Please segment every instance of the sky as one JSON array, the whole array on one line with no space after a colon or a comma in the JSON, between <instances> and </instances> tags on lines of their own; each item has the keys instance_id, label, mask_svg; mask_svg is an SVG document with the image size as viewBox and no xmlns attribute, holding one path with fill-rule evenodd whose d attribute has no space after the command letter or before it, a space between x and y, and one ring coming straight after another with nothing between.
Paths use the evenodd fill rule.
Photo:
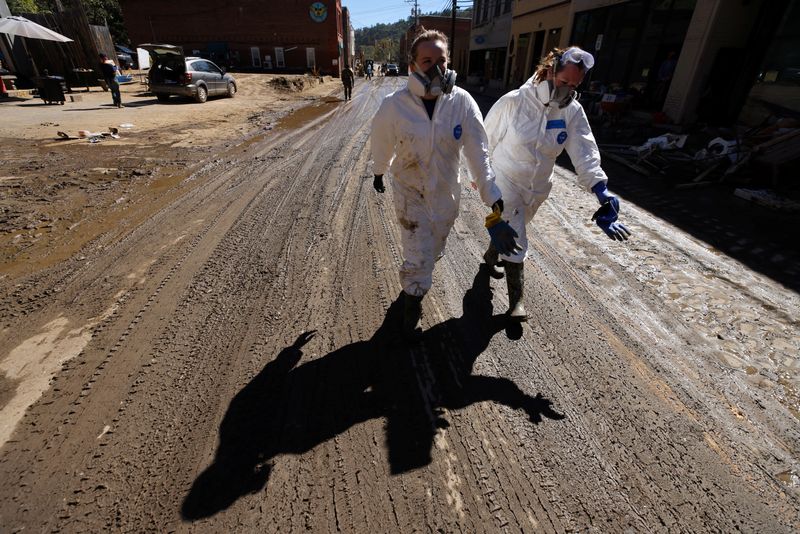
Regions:
<instances>
[{"instance_id":1,"label":"sky","mask_svg":"<svg viewBox=\"0 0 800 534\"><path fill-rule=\"evenodd\" d=\"M342 6L349 8L351 21L354 28L360 28L380 23L393 23L411 15L413 3L402 0L342 0ZM450 8L452 0L418 0L420 13L439 11Z\"/></svg>"}]
</instances>

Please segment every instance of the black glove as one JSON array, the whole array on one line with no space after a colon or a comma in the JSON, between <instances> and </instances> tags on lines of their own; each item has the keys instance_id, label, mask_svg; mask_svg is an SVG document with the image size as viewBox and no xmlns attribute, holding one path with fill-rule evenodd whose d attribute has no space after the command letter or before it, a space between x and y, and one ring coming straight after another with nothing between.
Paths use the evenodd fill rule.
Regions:
<instances>
[{"instance_id":1,"label":"black glove","mask_svg":"<svg viewBox=\"0 0 800 534\"><path fill-rule=\"evenodd\" d=\"M384 193L385 191L385 187L383 181L383 175L376 175L378 174L374 175L373 186L377 193Z\"/></svg>"}]
</instances>

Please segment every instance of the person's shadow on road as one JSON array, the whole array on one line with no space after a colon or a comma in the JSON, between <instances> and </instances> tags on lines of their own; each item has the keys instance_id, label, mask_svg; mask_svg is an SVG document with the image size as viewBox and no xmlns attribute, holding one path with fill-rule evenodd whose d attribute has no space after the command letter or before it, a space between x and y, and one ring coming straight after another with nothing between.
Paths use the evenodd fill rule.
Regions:
<instances>
[{"instance_id":1,"label":"person's shadow on road","mask_svg":"<svg viewBox=\"0 0 800 534\"><path fill-rule=\"evenodd\" d=\"M493 315L488 273L483 265L463 300L463 316L439 324L426 331L412 344L398 342L398 329L402 316L402 293L391 305L382 324L370 340L353 343L295 368L302 356L302 348L314 335L314 331L301 334L293 345L286 348L233 398L220 426L220 442L213 462L195 481L183 503L181 512L184 519L193 520L211 516L227 508L241 496L261 490L266 485L274 458L281 454L302 454L362 422L376 418L386 417L386 441L391 472L396 474L427 465L431 460L431 450L437 427L449 426L441 409L460 409L480 401L493 401L526 411L531 422L538 423L545 417L556 420L565 418L551 408L551 401L539 395L532 397L524 393L509 379L472 375L472 366L495 334L507 326L505 315Z\"/></svg>"}]
</instances>

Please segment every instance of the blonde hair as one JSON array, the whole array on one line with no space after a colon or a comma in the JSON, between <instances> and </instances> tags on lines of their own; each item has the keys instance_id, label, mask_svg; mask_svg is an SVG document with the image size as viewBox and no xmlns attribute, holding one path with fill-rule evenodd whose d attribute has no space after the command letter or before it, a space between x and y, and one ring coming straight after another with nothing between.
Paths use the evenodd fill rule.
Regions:
<instances>
[{"instance_id":1,"label":"blonde hair","mask_svg":"<svg viewBox=\"0 0 800 534\"><path fill-rule=\"evenodd\" d=\"M557 48L553 48L545 57L541 58L536 68L534 79L535 82L541 82L547 78L547 74L551 67L555 66L554 74L565 67L561 63L561 58L565 51L571 47L568 47L563 49ZM583 62L578 63L574 63L581 71L585 72L587 69Z\"/></svg>"},{"instance_id":2,"label":"blonde hair","mask_svg":"<svg viewBox=\"0 0 800 534\"><path fill-rule=\"evenodd\" d=\"M423 27L420 27L420 31L413 40L409 53L409 61L412 62L416 61L417 51L419 44L423 42L432 42L439 41L443 42L446 51L447 51L449 45L447 36L442 32L438 30L427 30ZM449 61L449 59L446 52L446 56Z\"/></svg>"}]
</instances>

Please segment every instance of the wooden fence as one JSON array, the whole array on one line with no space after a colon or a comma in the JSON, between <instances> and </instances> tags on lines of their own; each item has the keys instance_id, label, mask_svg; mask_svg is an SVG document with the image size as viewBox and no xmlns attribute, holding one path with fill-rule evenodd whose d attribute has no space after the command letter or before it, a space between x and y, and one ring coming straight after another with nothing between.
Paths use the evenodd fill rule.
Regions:
<instances>
[{"instance_id":1,"label":"wooden fence","mask_svg":"<svg viewBox=\"0 0 800 534\"><path fill-rule=\"evenodd\" d=\"M24 47L20 37L14 37L13 53L17 70L16 75L30 86L35 84L35 77L44 75L46 69L50 75L63 76L72 86L89 85L96 85L99 78L99 53L103 53L116 60L115 48L107 26L98 26L90 25L82 4L80 0L61 0L61 11L50 13L28 14L20 15L26 18L72 39L73 42L64 43L34 39L25 39ZM80 72L91 68L94 73ZM25 53L26 46L29 58Z\"/></svg>"}]
</instances>

